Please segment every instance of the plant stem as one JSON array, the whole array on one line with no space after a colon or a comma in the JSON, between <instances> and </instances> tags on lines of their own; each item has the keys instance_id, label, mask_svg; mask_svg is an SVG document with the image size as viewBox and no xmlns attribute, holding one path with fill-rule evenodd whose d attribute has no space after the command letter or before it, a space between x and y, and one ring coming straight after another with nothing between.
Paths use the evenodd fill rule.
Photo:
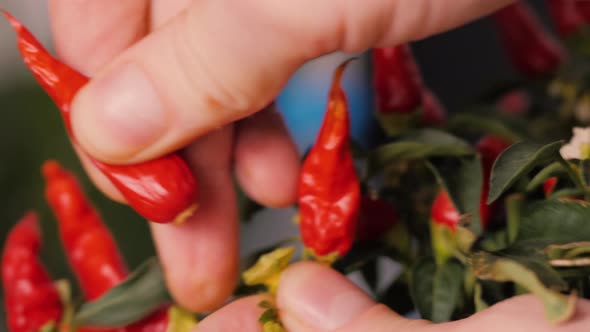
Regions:
<instances>
[{"instance_id":1,"label":"plant stem","mask_svg":"<svg viewBox=\"0 0 590 332\"><path fill-rule=\"evenodd\" d=\"M590 196L582 178L582 176L572 168L571 164L567 161L561 156L559 156L559 160L558 160L562 166L563 166L571 180L573 181L577 188L581 189L585 193L584 195L586 200L590 200Z\"/></svg>"}]
</instances>

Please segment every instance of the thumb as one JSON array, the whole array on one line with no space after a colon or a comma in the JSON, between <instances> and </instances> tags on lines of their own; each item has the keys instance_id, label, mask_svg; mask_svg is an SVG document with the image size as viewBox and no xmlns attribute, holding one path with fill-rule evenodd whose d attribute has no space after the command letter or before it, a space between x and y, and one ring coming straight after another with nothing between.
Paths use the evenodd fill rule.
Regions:
<instances>
[{"instance_id":1,"label":"thumb","mask_svg":"<svg viewBox=\"0 0 590 332\"><path fill-rule=\"evenodd\" d=\"M102 70L78 95L73 104L72 119L75 134L82 147L97 158L111 162L128 162L149 159L184 146L201 135L260 110L271 102L295 70L308 60L335 51L358 52L374 46L392 44L419 38L448 29L491 12L512 0L457 0L449 7L447 0L366 0L361 7L356 1L327 0L271 1L257 0L253 1L192 1L189 7L174 19L128 49Z\"/></svg>"},{"instance_id":2,"label":"thumb","mask_svg":"<svg viewBox=\"0 0 590 332\"><path fill-rule=\"evenodd\" d=\"M412 320L402 317L383 305L375 303L370 297L346 278L334 270L314 263L305 262L294 264L282 274L277 296L277 304L281 313L281 320L288 331L306 332L310 331L351 331L397 331L414 332L424 331L432 324L423 320Z\"/></svg>"}]
</instances>

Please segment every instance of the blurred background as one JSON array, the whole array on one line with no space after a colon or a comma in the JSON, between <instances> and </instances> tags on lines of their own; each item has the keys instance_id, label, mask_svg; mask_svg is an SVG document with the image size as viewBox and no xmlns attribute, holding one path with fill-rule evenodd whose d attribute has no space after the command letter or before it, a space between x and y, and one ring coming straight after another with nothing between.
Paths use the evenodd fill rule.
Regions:
<instances>
[{"instance_id":1,"label":"blurred background","mask_svg":"<svg viewBox=\"0 0 590 332\"><path fill-rule=\"evenodd\" d=\"M45 159L56 159L77 174L87 192L112 230L131 268L155 253L146 223L126 207L110 201L95 189L83 172L64 131L59 114L49 99L36 83L21 61L15 45L15 38L8 24L0 19L0 111L2 115L0 123L0 241L4 242L7 231L27 210L36 209L41 217L44 239L42 258L55 278L71 278L70 273L57 237L54 219L44 200L40 166ZM493 83L514 78L515 74L501 50L490 20L484 18L457 29L413 43L413 48L426 82L451 112L465 107ZM322 117L332 72L334 68L346 55L334 54L309 63L294 76L277 101L289 128L302 152L314 141ZM345 77L344 87L349 94L354 138L367 146L375 145L380 139L372 115L373 99L370 87L370 64L365 55L351 66ZM297 230L290 222L278 223L276 219L289 219L295 212L291 209L264 211L256 216L254 221L242 227L242 242L243 254ZM14 14L52 51L51 38L47 14L46 1L30 0L0 0L0 6ZM548 25L547 11L542 0L530 1L536 8L541 19ZM4 330L3 313L0 317L0 330Z\"/></svg>"}]
</instances>

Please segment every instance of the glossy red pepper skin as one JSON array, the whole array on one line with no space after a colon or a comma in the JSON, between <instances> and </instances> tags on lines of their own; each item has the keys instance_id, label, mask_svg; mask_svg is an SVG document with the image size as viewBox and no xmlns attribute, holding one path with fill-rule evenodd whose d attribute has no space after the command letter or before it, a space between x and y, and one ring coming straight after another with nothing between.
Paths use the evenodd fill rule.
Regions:
<instances>
[{"instance_id":1,"label":"glossy red pepper skin","mask_svg":"<svg viewBox=\"0 0 590 332\"><path fill-rule=\"evenodd\" d=\"M441 190L435 198L431 210L431 220L436 224L445 226L454 231L456 230L461 220L461 216L448 194L445 190Z\"/></svg>"},{"instance_id":2,"label":"glossy red pepper skin","mask_svg":"<svg viewBox=\"0 0 590 332\"><path fill-rule=\"evenodd\" d=\"M527 4L522 1L518 1L503 8L491 15L496 27L500 40L514 67L525 76L535 79L549 75L555 72L564 60L565 55L564 51L557 41L551 37L543 27L538 19Z\"/></svg>"},{"instance_id":3,"label":"glossy red pepper skin","mask_svg":"<svg viewBox=\"0 0 590 332\"><path fill-rule=\"evenodd\" d=\"M338 67L335 72L324 119L317 139L303 163L300 174L298 186L298 199L301 235L305 246L319 256L335 253L342 256L351 248L354 238L360 202L360 186L350 149L350 129L348 107L345 93L339 84L346 63Z\"/></svg>"},{"instance_id":4,"label":"glossy red pepper skin","mask_svg":"<svg viewBox=\"0 0 590 332\"><path fill-rule=\"evenodd\" d=\"M4 293L4 306L6 313L8 328L10 332L36 332L45 325L51 322L58 324L62 318L63 310L61 299L51 277L38 258L41 245L41 235L38 223L38 215L34 212L28 212L23 217L10 231L7 237L3 251L2 260L2 277Z\"/></svg>"},{"instance_id":5,"label":"glossy red pepper skin","mask_svg":"<svg viewBox=\"0 0 590 332\"><path fill-rule=\"evenodd\" d=\"M491 135L487 135L480 139L476 147L481 157L483 178L483 182L480 201L480 219L482 227L486 229L492 216L492 213L497 210L502 201L497 201L488 206L487 201L490 185L491 174L494 163L500 154L512 144L511 142L503 138Z\"/></svg>"},{"instance_id":6,"label":"glossy red pepper skin","mask_svg":"<svg viewBox=\"0 0 590 332\"><path fill-rule=\"evenodd\" d=\"M115 186L125 198L131 207L141 215L150 221L160 223L181 222L193 214L197 207L198 194L197 181L188 164L175 152L150 161L129 165L112 165L90 158L97 167ZM40 84L58 106L61 112L64 123L72 142L76 144L70 121L70 105L77 92L88 82L88 78L51 56L48 52L25 27L7 12L3 12L12 25L18 36L17 44L25 63Z\"/></svg>"},{"instance_id":7,"label":"glossy red pepper skin","mask_svg":"<svg viewBox=\"0 0 590 332\"><path fill-rule=\"evenodd\" d=\"M415 111L417 107L421 105L423 84L419 69L415 61L410 48L406 43L398 46L385 48L376 48L372 50L373 70L373 84L376 95L377 109L379 113L411 113Z\"/></svg>"},{"instance_id":8,"label":"glossy red pepper skin","mask_svg":"<svg viewBox=\"0 0 590 332\"><path fill-rule=\"evenodd\" d=\"M54 160L49 160L42 165L42 172L46 182L45 193L46 199L57 219L59 232L67 257L84 294L87 300L95 300L126 279L129 273L126 265L112 234L102 220L97 210L91 203L83 191L77 178ZM165 332L168 323L167 310L168 306L167 306L139 322L124 328L110 329L107 332ZM106 332L98 329L85 328L76 332Z\"/></svg>"},{"instance_id":9,"label":"glossy red pepper skin","mask_svg":"<svg viewBox=\"0 0 590 332\"><path fill-rule=\"evenodd\" d=\"M562 37L567 37L578 31L585 23L584 19L578 9L578 2L574 0L547 0L546 2L549 9L549 13L558 33Z\"/></svg>"},{"instance_id":10,"label":"glossy red pepper skin","mask_svg":"<svg viewBox=\"0 0 590 332\"><path fill-rule=\"evenodd\" d=\"M75 176L70 172L64 169L57 161L49 160L42 165L42 173L45 180L45 197L57 220L60 237L70 264L79 282L86 299L93 300L99 297L126 278L128 270L120 254L112 235L103 222L99 213L89 201Z\"/></svg>"},{"instance_id":11,"label":"glossy red pepper skin","mask_svg":"<svg viewBox=\"0 0 590 332\"><path fill-rule=\"evenodd\" d=\"M357 225L356 238L359 241L373 241L378 239L395 226L399 222L400 216L394 207L389 203L380 198L373 197L369 195L363 195L360 204L360 213Z\"/></svg>"}]
</instances>

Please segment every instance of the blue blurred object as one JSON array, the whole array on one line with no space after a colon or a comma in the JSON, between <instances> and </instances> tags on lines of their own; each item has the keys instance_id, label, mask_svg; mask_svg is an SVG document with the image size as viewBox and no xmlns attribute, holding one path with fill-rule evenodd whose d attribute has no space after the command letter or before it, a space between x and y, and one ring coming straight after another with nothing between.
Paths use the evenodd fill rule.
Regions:
<instances>
[{"instance_id":1,"label":"blue blurred object","mask_svg":"<svg viewBox=\"0 0 590 332\"><path fill-rule=\"evenodd\" d=\"M354 56L340 53L334 53L320 58L308 63L293 76L278 98L276 102L301 153L307 150L313 143L320 128L325 111L334 70L340 63ZM358 60L351 62L344 73L342 85L348 96L351 118L351 133L355 141L366 147L373 146L378 139L380 131L377 123L373 116L374 100L371 86L370 63L370 57L366 54L357 55Z\"/></svg>"}]
</instances>

